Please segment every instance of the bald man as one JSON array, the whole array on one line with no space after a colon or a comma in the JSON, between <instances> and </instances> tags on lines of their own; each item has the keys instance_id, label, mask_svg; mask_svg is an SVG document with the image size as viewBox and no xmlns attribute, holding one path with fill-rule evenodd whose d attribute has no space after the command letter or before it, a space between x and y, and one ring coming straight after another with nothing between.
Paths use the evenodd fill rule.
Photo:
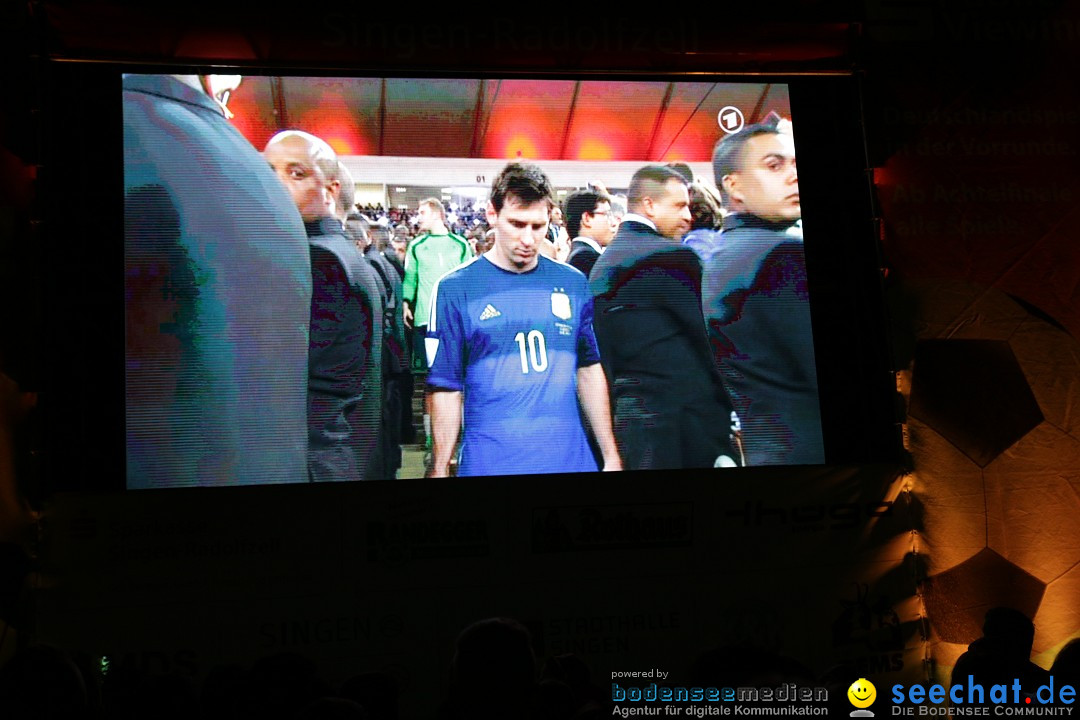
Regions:
<instances>
[{"instance_id":1,"label":"bald man","mask_svg":"<svg viewBox=\"0 0 1080 720\"><path fill-rule=\"evenodd\" d=\"M342 481L376 479L383 477L380 443L381 407L381 322L383 311L376 276L343 231L342 223L332 214L341 187L336 154L322 139L301 131L285 131L272 137L263 154L289 192L302 218L308 236L312 275L312 296L310 322L308 398L308 469L312 481Z\"/></svg>"},{"instance_id":2,"label":"bald man","mask_svg":"<svg viewBox=\"0 0 1080 720\"><path fill-rule=\"evenodd\" d=\"M306 481L306 422L311 272L308 245L300 215L262 157L228 121L215 95L220 89L213 76L125 75L123 81L126 333L125 362L127 482L129 488L298 482Z\"/></svg>"}]
</instances>

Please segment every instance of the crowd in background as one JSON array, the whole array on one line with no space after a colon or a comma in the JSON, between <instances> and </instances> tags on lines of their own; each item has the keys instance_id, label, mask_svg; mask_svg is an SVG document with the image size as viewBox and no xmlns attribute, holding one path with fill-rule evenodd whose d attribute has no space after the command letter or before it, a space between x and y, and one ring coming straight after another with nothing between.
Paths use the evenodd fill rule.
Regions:
<instances>
[{"instance_id":1,"label":"crowd in background","mask_svg":"<svg viewBox=\"0 0 1080 720\"><path fill-rule=\"evenodd\" d=\"M586 656L543 652L542 641L520 622L509 618L490 618L470 624L457 636L445 681L413 677L406 688L397 675L385 671L360 671L338 684L327 681L316 661L299 652L282 652L249 663L217 666L197 678L191 669L154 672L138 662L138 652L123 658L101 658L42 645L22 649L0 672L0 704L12 718L54 718L58 720L124 720L150 717L165 720L244 718L262 720L399 720L402 704L438 705L437 720L598 720L631 708L662 715L664 704L688 714L691 707L717 711L755 708L820 708L825 717L847 717L853 711L847 690L868 676L877 684L876 698L855 707L872 707L878 716L901 709L879 673L869 673L853 661L816 669L775 649L747 641L713 645L690 661L665 656L663 666L683 668L664 679L615 680L596 676ZM950 677L931 677L929 683L945 687L938 700L921 699L920 707L935 713L989 714L993 712L1042 710L1046 714L1063 714L1075 701L1059 690L1080 686L1080 640L1069 641L1057 653L1049 672L1030 661L1034 628L1030 619L1012 608L1000 607L987 611L982 634L956 662ZM659 688L796 688L812 691L813 701L664 703L626 700L626 686L646 687L654 683ZM991 698L991 687L1005 688L1005 700ZM1054 690L1048 695L1039 688L1049 683ZM969 700L967 694L973 685L979 689ZM425 693L423 702L414 702L417 693Z\"/></svg>"},{"instance_id":2,"label":"crowd in background","mask_svg":"<svg viewBox=\"0 0 1080 720\"><path fill-rule=\"evenodd\" d=\"M356 205L356 211L366 217L371 223L403 232L411 239L415 234L419 219L416 207L400 206L387 209L381 203ZM487 221L484 207L478 206L470 199L465 199L463 206L452 203L447 207L446 224L453 232L463 235L472 233L482 226L486 232Z\"/></svg>"}]
</instances>

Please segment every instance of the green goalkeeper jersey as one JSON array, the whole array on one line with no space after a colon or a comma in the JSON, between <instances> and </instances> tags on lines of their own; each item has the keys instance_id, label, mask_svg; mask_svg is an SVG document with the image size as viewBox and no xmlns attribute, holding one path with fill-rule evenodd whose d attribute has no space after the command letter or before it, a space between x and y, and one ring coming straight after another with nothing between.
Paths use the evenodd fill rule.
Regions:
<instances>
[{"instance_id":1,"label":"green goalkeeper jersey","mask_svg":"<svg viewBox=\"0 0 1080 720\"><path fill-rule=\"evenodd\" d=\"M417 237L409 244L405 260L405 274L403 284L403 298L413 306L413 326L426 326L428 321L431 293L434 286L440 277L472 258L472 251L466 239L453 233L439 235L427 234Z\"/></svg>"}]
</instances>

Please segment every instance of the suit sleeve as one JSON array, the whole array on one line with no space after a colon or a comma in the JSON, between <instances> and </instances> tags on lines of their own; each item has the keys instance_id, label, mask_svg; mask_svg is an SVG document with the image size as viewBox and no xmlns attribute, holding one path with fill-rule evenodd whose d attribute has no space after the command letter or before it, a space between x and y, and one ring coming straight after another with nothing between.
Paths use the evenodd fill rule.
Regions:
<instances>
[{"instance_id":1,"label":"suit sleeve","mask_svg":"<svg viewBox=\"0 0 1080 720\"><path fill-rule=\"evenodd\" d=\"M704 337L706 329L702 308L702 267L698 256L690 248L679 248L668 252L656 269L662 275L658 282L651 285L655 290L658 305L668 307L684 331L691 336L699 335Z\"/></svg>"},{"instance_id":2,"label":"suit sleeve","mask_svg":"<svg viewBox=\"0 0 1080 720\"><path fill-rule=\"evenodd\" d=\"M355 384L351 374L358 373L363 376L367 357L371 350L373 319L369 305L360 301L351 288L345 271L331 254L322 252L312 253L313 291L310 324L310 349L311 383L320 386L324 385L327 392L348 397L344 389ZM342 357L347 357L346 363L341 364Z\"/></svg>"},{"instance_id":3,"label":"suit sleeve","mask_svg":"<svg viewBox=\"0 0 1080 720\"><path fill-rule=\"evenodd\" d=\"M583 283L579 295L581 299L580 316L577 344L577 368L585 367L600 362L600 355L598 345L593 326L594 308L594 302L587 285Z\"/></svg>"}]
</instances>

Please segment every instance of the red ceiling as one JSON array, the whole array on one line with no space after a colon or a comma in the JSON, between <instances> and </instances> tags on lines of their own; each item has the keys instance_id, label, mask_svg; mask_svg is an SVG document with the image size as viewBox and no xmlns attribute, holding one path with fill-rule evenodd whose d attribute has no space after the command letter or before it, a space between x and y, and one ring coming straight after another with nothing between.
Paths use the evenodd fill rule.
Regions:
<instances>
[{"instance_id":1,"label":"red ceiling","mask_svg":"<svg viewBox=\"0 0 1080 720\"><path fill-rule=\"evenodd\" d=\"M341 154L428 157L476 157L496 159L650 161L707 161L720 134L716 118L720 108L732 104L742 109L748 123L772 110L787 118L790 114L786 87L762 83L652 82L547 80L322 78L247 76L230 101L235 124L258 149L279 129L302 129L323 138Z\"/></svg>"}]
</instances>

